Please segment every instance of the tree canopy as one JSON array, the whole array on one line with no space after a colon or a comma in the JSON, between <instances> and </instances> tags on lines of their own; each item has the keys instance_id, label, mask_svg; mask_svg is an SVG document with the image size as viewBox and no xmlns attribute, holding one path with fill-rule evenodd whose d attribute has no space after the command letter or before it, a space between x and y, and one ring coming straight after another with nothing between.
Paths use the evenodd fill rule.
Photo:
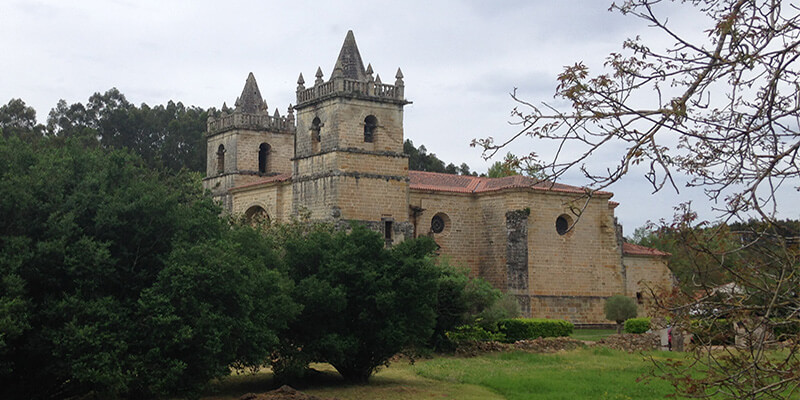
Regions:
<instances>
[{"instance_id":1,"label":"tree canopy","mask_svg":"<svg viewBox=\"0 0 800 400\"><path fill-rule=\"evenodd\" d=\"M0 141L0 271L0 398L69 398L89 393L105 398L191 394L211 379L227 375L232 367L261 366L277 343L278 333L299 310L288 295L290 280L274 268L278 260L270 253L248 254L238 251L247 244L239 241L230 226L218 216L220 210L201 190L197 174L164 175L145 167L141 159L126 152L87 148L74 140L42 140L31 144L14 137Z\"/></svg>"},{"instance_id":2,"label":"tree canopy","mask_svg":"<svg viewBox=\"0 0 800 400\"><path fill-rule=\"evenodd\" d=\"M417 149L409 138L404 141L404 153L409 155L409 170L444 173L463 175L472 175L477 176L477 172L470 172L470 168L465 162L458 166L451 163L445 165L444 161L440 160L434 153L428 153L424 145L420 145Z\"/></svg>"}]
</instances>

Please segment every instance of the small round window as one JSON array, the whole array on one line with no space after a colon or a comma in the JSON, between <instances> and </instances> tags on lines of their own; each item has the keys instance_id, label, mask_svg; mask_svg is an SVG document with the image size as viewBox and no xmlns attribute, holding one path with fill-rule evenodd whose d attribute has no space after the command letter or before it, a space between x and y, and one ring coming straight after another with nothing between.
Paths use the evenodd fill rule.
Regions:
<instances>
[{"instance_id":1,"label":"small round window","mask_svg":"<svg viewBox=\"0 0 800 400\"><path fill-rule=\"evenodd\" d=\"M443 218L439 215L437 214L432 218L431 223L431 231L434 233L442 233L445 227L445 222Z\"/></svg>"},{"instance_id":2,"label":"small round window","mask_svg":"<svg viewBox=\"0 0 800 400\"><path fill-rule=\"evenodd\" d=\"M566 215L561 215L556 219L556 223L555 224L556 230L559 235L564 235L569 231L570 225L570 218Z\"/></svg>"}]
</instances>

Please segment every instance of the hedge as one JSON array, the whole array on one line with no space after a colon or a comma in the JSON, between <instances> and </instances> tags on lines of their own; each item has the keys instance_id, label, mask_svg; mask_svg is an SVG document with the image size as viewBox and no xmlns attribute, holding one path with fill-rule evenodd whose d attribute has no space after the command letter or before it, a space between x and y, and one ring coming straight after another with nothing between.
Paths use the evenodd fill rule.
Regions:
<instances>
[{"instance_id":1,"label":"hedge","mask_svg":"<svg viewBox=\"0 0 800 400\"><path fill-rule=\"evenodd\" d=\"M647 332L650 328L650 318L642 317L644 318L633 318L629 319L624 322L624 332L626 333L641 334Z\"/></svg>"},{"instance_id":2,"label":"hedge","mask_svg":"<svg viewBox=\"0 0 800 400\"><path fill-rule=\"evenodd\" d=\"M532 339L540 337L551 337L568 336L573 332L574 324L564 320L538 319L533 319L517 318L515 319L509 319L501 320L498 324L499 332L505 335L505 342L514 342L519 340Z\"/></svg>"},{"instance_id":3,"label":"hedge","mask_svg":"<svg viewBox=\"0 0 800 400\"><path fill-rule=\"evenodd\" d=\"M501 333L488 331L477 325L463 325L458 327L453 331L446 332L446 337L452 342L456 344L479 341L505 341L505 336Z\"/></svg>"}]
</instances>

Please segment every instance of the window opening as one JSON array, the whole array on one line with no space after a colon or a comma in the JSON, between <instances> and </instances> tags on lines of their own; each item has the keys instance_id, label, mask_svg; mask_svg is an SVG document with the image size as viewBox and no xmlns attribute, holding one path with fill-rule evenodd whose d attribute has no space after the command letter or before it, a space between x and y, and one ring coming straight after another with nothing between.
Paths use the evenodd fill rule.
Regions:
<instances>
[{"instance_id":1,"label":"window opening","mask_svg":"<svg viewBox=\"0 0 800 400\"><path fill-rule=\"evenodd\" d=\"M392 240L392 230L393 222L391 221L384 221L384 228L385 238L388 242Z\"/></svg>"},{"instance_id":2,"label":"window opening","mask_svg":"<svg viewBox=\"0 0 800 400\"><path fill-rule=\"evenodd\" d=\"M443 218L439 215L436 215L432 218L431 223L431 231L434 233L438 233L436 234L443 232L443 231L445 227L445 222Z\"/></svg>"},{"instance_id":3,"label":"window opening","mask_svg":"<svg viewBox=\"0 0 800 400\"><path fill-rule=\"evenodd\" d=\"M258 161L258 169L259 173L266 173L268 169L268 159L271 148L269 144L263 143L259 146Z\"/></svg>"},{"instance_id":4,"label":"window opening","mask_svg":"<svg viewBox=\"0 0 800 400\"><path fill-rule=\"evenodd\" d=\"M224 162L225 164L225 149L224 147L221 143L218 148L217 155L217 172L220 174L224 172L225 167Z\"/></svg>"},{"instance_id":5,"label":"window opening","mask_svg":"<svg viewBox=\"0 0 800 400\"><path fill-rule=\"evenodd\" d=\"M312 141L317 142L317 143L321 141L321 127L322 125L320 119L316 116L312 122L311 132L312 134Z\"/></svg>"},{"instance_id":6,"label":"window opening","mask_svg":"<svg viewBox=\"0 0 800 400\"><path fill-rule=\"evenodd\" d=\"M370 143L374 141L374 137L375 131L377 127L377 119L374 115L370 115L365 118L364 123L364 142L370 142Z\"/></svg>"},{"instance_id":7,"label":"window opening","mask_svg":"<svg viewBox=\"0 0 800 400\"><path fill-rule=\"evenodd\" d=\"M252 225L256 225L264 223L269 223L270 219L265 209L259 206L251 206L245 213L245 217L248 222Z\"/></svg>"},{"instance_id":8,"label":"window opening","mask_svg":"<svg viewBox=\"0 0 800 400\"><path fill-rule=\"evenodd\" d=\"M570 222L567 216L565 215L560 215L556 220L556 231L557 231L559 235L565 235L569 230L570 226Z\"/></svg>"}]
</instances>

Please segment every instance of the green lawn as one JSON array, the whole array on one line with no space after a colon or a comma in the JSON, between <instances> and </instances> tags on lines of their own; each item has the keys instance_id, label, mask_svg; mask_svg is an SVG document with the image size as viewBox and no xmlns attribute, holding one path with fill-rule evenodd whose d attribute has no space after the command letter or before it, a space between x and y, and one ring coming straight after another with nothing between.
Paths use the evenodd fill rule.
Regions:
<instances>
[{"instance_id":1,"label":"green lawn","mask_svg":"<svg viewBox=\"0 0 800 400\"><path fill-rule=\"evenodd\" d=\"M562 399L566 400L581 399L660 399L673 392L670 384L660 380L652 380L646 384L635 381L649 371L651 363L645 360L641 354L632 354L601 348L591 348L553 354L536 354L519 352L501 353L472 358L438 358L417 364L414 369L420 376L441 381L445 384L456 383L477 385L487 388L509 400L522 399ZM656 357L665 357L676 353L650 353Z\"/></svg>"},{"instance_id":2,"label":"green lawn","mask_svg":"<svg viewBox=\"0 0 800 400\"><path fill-rule=\"evenodd\" d=\"M670 384L660 380L653 380L647 384L635 381L648 372L652 364L640 354L632 354L601 348L590 348L552 354L536 354L520 352L496 353L470 358L441 356L427 360L421 360L412 365L407 362L396 362L372 378L369 385L345 385L329 365L315 363L314 368L320 372L298 389L306 393L324 397L335 397L342 400L355 399L383 399L390 400L428 398L475 399L615 399L660 399L671 392ZM215 385L214 391L206 394L205 400L227 400L236 399L246 392L263 392L272 389L271 373L267 371L252 375L235 376ZM650 353L656 357L676 356L676 353Z\"/></svg>"},{"instance_id":3,"label":"green lawn","mask_svg":"<svg viewBox=\"0 0 800 400\"><path fill-rule=\"evenodd\" d=\"M579 340L592 341L597 341L605 337L616 333L616 329L575 329L570 336L571 338Z\"/></svg>"}]
</instances>

